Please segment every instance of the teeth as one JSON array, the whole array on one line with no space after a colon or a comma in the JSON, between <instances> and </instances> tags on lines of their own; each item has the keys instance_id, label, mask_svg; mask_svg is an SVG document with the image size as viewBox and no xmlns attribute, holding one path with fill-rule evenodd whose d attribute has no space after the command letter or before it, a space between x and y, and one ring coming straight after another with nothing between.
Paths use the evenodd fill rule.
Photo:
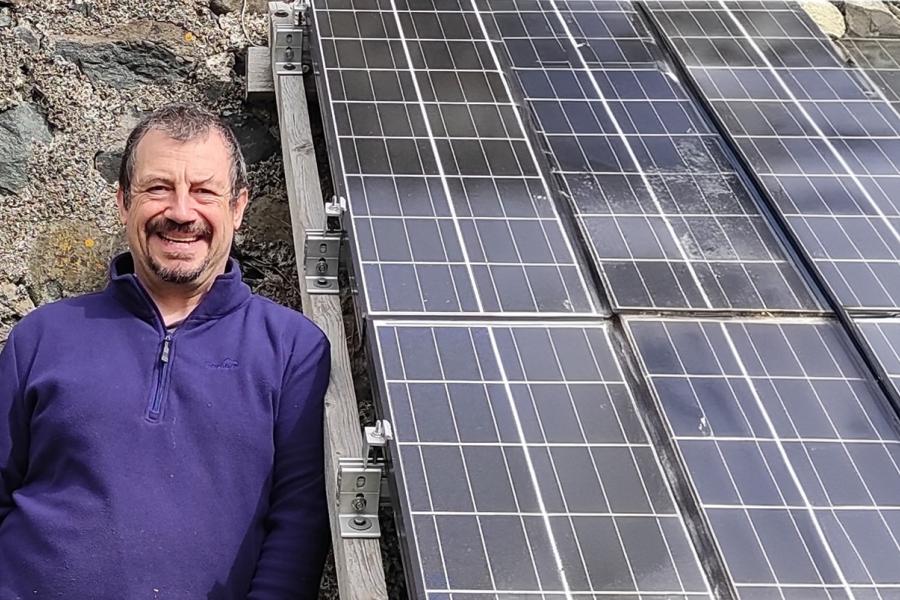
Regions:
<instances>
[{"instance_id":1,"label":"teeth","mask_svg":"<svg viewBox=\"0 0 900 600\"><path fill-rule=\"evenodd\" d=\"M198 240L199 238L195 237L193 238L181 239L173 238L160 234L160 235L164 240L176 243L190 243Z\"/></svg>"}]
</instances>

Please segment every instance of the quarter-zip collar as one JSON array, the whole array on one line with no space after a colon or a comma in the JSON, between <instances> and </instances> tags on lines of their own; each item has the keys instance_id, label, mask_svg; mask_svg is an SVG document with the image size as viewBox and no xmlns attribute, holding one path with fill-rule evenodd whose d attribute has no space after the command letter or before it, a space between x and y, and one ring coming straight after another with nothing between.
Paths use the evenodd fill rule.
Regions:
<instances>
[{"instance_id":1,"label":"quarter-zip collar","mask_svg":"<svg viewBox=\"0 0 900 600\"><path fill-rule=\"evenodd\" d=\"M233 258L229 258L225 272L217 277L198 305L182 323L178 329L187 328L202 322L219 318L233 311L249 300L251 293L249 287L242 281L239 263ZM126 252L117 256L111 261L109 273L109 283L105 292L112 294L129 311L158 328L163 328L162 320L158 310L150 295L135 275L133 259L130 253Z\"/></svg>"}]
</instances>

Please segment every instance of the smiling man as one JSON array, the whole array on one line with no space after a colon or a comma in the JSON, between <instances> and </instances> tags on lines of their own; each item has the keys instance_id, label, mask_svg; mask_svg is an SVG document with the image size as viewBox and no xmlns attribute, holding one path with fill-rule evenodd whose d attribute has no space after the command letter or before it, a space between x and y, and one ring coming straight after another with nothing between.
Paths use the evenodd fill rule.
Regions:
<instances>
[{"instance_id":1,"label":"smiling man","mask_svg":"<svg viewBox=\"0 0 900 600\"><path fill-rule=\"evenodd\" d=\"M116 200L131 251L112 260L109 284L104 291L39 307L15 326L0 356L0 598L62 598L129 599L147 598L274 599L315 598L329 541L323 470L323 401L330 370L329 344L323 334L302 315L250 293L229 251L248 202L246 170L234 133L215 115L192 105L172 105L156 111L139 123L127 141Z\"/></svg>"}]
</instances>

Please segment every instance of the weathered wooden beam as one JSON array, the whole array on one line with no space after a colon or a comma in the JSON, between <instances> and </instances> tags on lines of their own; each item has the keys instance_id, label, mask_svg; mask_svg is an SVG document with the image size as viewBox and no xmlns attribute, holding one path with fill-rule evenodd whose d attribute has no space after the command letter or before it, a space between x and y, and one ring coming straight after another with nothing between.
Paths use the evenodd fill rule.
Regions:
<instances>
[{"instance_id":1,"label":"weathered wooden beam","mask_svg":"<svg viewBox=\"0 0 900 600\"><path fill-rule=\"evenodd\" d=\"M269 48L262 46L252 46L247 48L247 53L245 69L246 82L245 93L245 99L249 101L266 101L274 98L274 83Z\"/></svg>"},{"instance_id":2,"label":"weathered wooden beam","mask_svg":"<svg viewBox=\"0 0 900 600\"><path fill-rule=\"evenodd\" d=\"M304 313L319 325L332 342L332 371L330 385L326 394L325 430L326 481L337 577L341 598L345 600L384 600L387 596L380 548L378 539L342 538L340 531L337 480L338 460L343 457L361 457L363 448L362 437L339 296L309 294L304 276L304 243L307 230L322 230L325 226L326 220L309 120L303 76L299 74L275 75L274 58L270 61L279 120L287 188ZM276 15L276 11L289 11L289 4L270 1L270 47L274 46L272 31L275 23L290 21Z\"/></svg>"}]
</instances>

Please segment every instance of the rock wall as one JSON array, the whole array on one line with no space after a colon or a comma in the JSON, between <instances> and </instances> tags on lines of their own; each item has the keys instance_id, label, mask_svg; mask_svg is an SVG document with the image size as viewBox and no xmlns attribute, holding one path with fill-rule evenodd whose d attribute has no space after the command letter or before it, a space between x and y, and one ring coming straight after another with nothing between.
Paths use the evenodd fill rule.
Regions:
<instances>
[{"instance_id":1,"label":"rock wall","mask_svg":"<svg viewBox=\"0 0 900 600\"><path fill-rule=\"evenodd\" d=\"M124 247L115 210L115 182L126 135L144 113L172 100L197 101L223 114L236 131L249 165L253 193L245 224L236 241L236 252L245 266L247 278L255 289L285 304L299 306L299 294L273 107L243 105L243 63L248 45L265 44L265 1L258 0L144 0L135 3L118 0L0 0L0 345L15 322L36 305L103 286L107 258Z\"/></svg>"},{"instance_id":2,"label":"rock wall","mask_svg":"<svg viewBox=\"0 0 900 600\"><path fill-rule=\"evenodd\" d=\"M800 4L826 34L837 39L844 37L857 38L879 37L892 38L900 37L900 1L896 0L799 0Z\"/></svg>"}]
</instances>

